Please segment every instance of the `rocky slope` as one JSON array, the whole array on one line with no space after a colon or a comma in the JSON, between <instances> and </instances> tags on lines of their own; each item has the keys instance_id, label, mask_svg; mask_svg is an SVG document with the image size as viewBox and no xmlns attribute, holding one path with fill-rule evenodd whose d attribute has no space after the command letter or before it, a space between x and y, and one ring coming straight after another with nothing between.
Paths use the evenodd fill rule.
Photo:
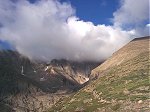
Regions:
<instances>
[{"instance_id":1,"label":"rocky slope","mask_svg":"<svg viewBox=\"0 0 150 112\"><path fill-rule=\"evenodd\" d=\"M106 61L101 65L96 68L92 71L91 78L93 81L86 86L70 97L58 102L55 106L48 111L51 112L57 112L55 111L64 112L112 112L116 111L121 112L149 112L149 94L150 90L149 83L149 73L150 69L149 66L150 66L149 62L150 62L149 56L150 46L149 48L150 37L142 37L144 38L135 39L116 52Z\"/></svg>"},{"instance_id":2,"label":"rocky slope","mask_svg":"<svg viewBox=\"0 0 150 112\"><path fill-rule=\"evenodd\" d=\"M113 54L113 56L108 59L107 60L107 61L100 66L96 68L93 71L92 69L92 74L98 73L102 71L107 70L107 69L112 67L115 66L122 64L122 63L127 61L139 55L144 52L148 52L149 48L149 37L144 37L142 38L137 38L132 41L125 46L123 47Z\"/></svg>"},{"instance_id":3,"label":"rocky slope","mask_svg":"<svg viewBox=\"0 0 150 112\"><path fill-rule=\"evenodd\" d=\"M87 82L92 69L98 65L98 63L86 62L80 62L82 63L63 60L52 60L52 61L48 63L36 61L31 61L27 58L14 51L10 51L8 50L6 51L0 51L0 111L3 112L8 112L12 111L21 112L31 112L29 111L40 112L45 111L46 109L50 107L58 101L59 99L67 96L72 92L81 88L85 82Z\"/></svg>"}]
</instances>

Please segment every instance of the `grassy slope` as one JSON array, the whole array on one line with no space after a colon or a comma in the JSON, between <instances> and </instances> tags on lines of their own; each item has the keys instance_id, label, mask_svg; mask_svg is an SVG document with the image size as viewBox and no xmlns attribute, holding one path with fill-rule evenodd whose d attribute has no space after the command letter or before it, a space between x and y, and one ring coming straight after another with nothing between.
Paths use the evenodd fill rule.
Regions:
<instances>
[{"instance_id":1,"label":"grassy slope","mask_svg":"<svg viewBox=\"0 0 150 112\"><path fill-rule=\"evenodd\" d=\"M149 94L150 90L149 83L149 64L150 60L149 59L149 52L147 48L146 50L142 50L142 52L137 53L134 57L110 68L102 72L101 74L103 74L100 78L92 82L87 86L71 96L63 100L60 100L54 107L49 110L51 112L57 112L55 111L64 112L72 112L76 111L81 112L111 112L115 111L122 112L141 112L150 111L148 106L149 104Z\"/></svg>"}]
</instances>

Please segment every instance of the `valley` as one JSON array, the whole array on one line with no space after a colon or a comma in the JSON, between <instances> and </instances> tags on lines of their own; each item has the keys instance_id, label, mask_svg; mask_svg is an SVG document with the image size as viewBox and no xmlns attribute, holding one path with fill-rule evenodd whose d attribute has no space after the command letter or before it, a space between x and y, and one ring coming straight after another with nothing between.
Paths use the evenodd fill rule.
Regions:
<instances>
[{"instance_id":1,"label":"valley","mask_svg":"<svg viewBox=\"0 0 150 112\"><path fill-rule=\"evenodd\" d=\"M0 111L5 112L8 108L8 111L24 112L33 111L38 112L45 111L54 104L61 98L66 97L72 93L79 90L80 88L84 87L89 80L90 74L92 69L99 65L99 63L93 62L78 62L68 61L63 59L61 60L57 60L55 59L47 63L39 61L32 61L16 52L7 50L8 51L1 51L0 54L0 105L4 108L0 108Z\"/></svg>"}]
</instances>

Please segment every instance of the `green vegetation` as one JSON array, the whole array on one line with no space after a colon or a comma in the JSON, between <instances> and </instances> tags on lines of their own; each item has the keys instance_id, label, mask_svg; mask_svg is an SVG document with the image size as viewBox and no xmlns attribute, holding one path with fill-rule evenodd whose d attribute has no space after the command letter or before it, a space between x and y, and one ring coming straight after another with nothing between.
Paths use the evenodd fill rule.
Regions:
<instances>
[{"instance_id":1,"label":"green vegetation","mask_svg":"<svg viewBox=\"0 0 150 112\"><path fill-rule=\"evenodd\" d=\"M118 104L116 104L110 108L114 111L117 111L120 107L122 105Z\"/></svg>"}]
</instances>

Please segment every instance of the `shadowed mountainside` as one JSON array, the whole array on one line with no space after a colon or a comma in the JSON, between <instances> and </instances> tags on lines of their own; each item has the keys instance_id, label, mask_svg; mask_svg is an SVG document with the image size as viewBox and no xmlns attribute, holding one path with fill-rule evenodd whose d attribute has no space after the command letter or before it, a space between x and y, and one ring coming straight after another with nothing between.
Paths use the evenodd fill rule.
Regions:
<instances>
[{"instance_id":1,"label":"shadowed mountainside","mask_svg":"<svg viewBox=\"0 0 150 112\"><path fill-rule=\"evenodd\" d=\"M61 98L67 96L72 92L75 90L79 90L83 85L81 84L83 84L89 80L89 76L91 72L91 71L94 67L98 66L98 63L86 62L75 62L64 60L52 60L52 61L48 63L35 61L31 61L27 58L14 51L7 50L5 51L0 51L0 111L3 112L9 112L13 110L13 111L20 112L27 112L31 111L40 112L45 110L50 107L54 104Z\"/></svg>"}]
</instances>

